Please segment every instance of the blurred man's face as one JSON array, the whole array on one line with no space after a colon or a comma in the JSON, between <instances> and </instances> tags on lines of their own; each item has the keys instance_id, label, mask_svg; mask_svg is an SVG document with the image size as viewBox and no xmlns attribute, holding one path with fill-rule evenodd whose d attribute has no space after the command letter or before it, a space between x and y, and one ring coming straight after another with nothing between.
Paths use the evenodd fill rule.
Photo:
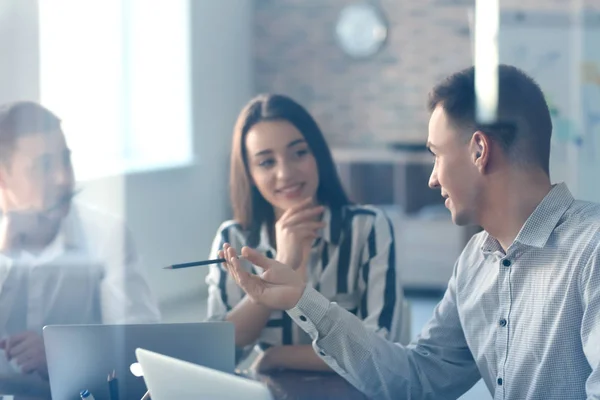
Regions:
<instances>
[{"instance_id":1,"label":"blurred man's face","mask_svg":"<svg viewBox=\"0 0 600 400\"><path fill-rule=\"evenodd\" d=\"M67 146L63 132L59 130L51 133L34 133L21 136L16 139L14 148L10 157L0 163L0 188L2 192L2 208L4 212L30 211L43 213L46 218L57 221L63 218L69 212L71 196L74 188L74 175L71 163L70 151Z\"/></svg>"}]
</instances>

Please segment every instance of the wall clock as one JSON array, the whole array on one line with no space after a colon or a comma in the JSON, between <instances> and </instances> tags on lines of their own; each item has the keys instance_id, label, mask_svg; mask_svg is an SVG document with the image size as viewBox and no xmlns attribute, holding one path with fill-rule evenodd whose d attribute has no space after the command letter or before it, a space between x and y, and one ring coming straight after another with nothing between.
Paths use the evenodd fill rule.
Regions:
<instances>
[{"instance_id":1,"label":"wall clock","mask_svg":"<svg viewBox=\"0 0 600 400\"><path fill-rule=\"evenodd\" d=\"M381 10L374 4L370 2L363 2L349 5L342 9L337 21L335 32L339 45L346 54L354 58L362 59L371 57L380 51L385 43L388 36L388 25Z\"/></svg>"}]
</instances>

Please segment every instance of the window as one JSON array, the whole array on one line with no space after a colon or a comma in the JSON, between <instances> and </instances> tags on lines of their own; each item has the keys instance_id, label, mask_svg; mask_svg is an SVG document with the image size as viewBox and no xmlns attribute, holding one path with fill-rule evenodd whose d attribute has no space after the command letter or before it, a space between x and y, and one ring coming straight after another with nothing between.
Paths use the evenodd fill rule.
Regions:
<instances>
[{"instance_id":1,"label":"window","mask_svg":"<svg viewBox=\"0 0 600 400\"><path fill-rule=\"evenodd\" d=\"M193 161L190 82L189 0L106 0L98 1L64 0L39 0L40 63L40 98L42 103L61 118L66 136L73 153L73 161L78 179L85 180L123 173L188 165Z\"/></svg>"}]
</instances>

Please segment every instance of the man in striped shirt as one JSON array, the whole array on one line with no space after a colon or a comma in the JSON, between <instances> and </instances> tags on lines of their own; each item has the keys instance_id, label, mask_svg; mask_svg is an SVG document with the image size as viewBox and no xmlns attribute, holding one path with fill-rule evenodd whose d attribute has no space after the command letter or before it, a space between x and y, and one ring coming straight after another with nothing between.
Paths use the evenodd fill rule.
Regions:
<instances>
[{"instance_id":1,"label":"man in striped shirt","mask_svg":"<svg viewBox=\"0 0 600 400\"><path fill-rule=\"evenodd\" d=\"M474 68L469 68L450 76L433 90L430 97L429 148L436 158L429 186L440 189L456 224L478 224L485 230L472 238L457 261L445 295L419 337L409 345L392 344L366 331L354 317L304 284L290 267L267 259L247 248L241 251L250 261L266 270L261 277L249 275L240 269L234 250L228 249L228 267L238 283L256 302L284 309L313 339L314 348L326 363L371 398L456 399L482 377L494 399L532 400L537 399L600 399L600 205L574 200L565 184L552 185L549 176L549 157L552 126L549 111L541 90L533 80L516 68L503 65L499 67L499 95L497 124L479 125L475 118Z\"/></svg>"}]
</instances>

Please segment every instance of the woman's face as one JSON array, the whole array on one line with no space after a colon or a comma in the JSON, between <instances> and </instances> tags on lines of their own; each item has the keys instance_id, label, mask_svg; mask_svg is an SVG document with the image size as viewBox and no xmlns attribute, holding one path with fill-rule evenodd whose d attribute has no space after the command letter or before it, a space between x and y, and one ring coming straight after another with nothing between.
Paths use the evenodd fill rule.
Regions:
<instances>
[{"instance_id":1,"label":"woman's face","mask_svg":"<svg viewBox=\"0 0 600 400\"><path fill-rule=\"evenodd\" d=\"M315 198L319 182L319 175L316 161L304 137L295 126L286 121L265 121L254 125L248 132L245 141L245 146L248 162L248 167L251 179L254 184L263 197L274 207L277 218L286 210L307 198Z\"/></svg>"}]
</instances>

